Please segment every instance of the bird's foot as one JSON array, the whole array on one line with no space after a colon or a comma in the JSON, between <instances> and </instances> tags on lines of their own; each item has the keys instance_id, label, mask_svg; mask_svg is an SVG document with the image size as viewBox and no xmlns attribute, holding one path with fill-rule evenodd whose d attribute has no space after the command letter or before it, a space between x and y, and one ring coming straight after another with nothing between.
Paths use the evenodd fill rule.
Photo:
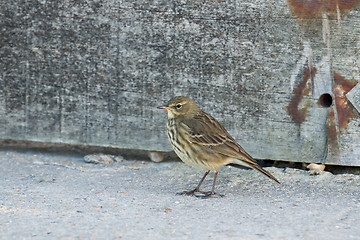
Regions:
<instances>
[{"instance_id":1,"label":"bird's foot","mask_svg":"<svg viewBox=\"0 0 360 240\"><path fill-rule=\"evenodd\" d=\"M224 195L218 194L214 192L211 191L207 192L198 192L202 194L200 195L193 194L196 196L196 197L204 199L207 199L211 197L224 197Z\"/></svg>"},{"instance_id":2,"label":"bird's foot","mask_svg":"<svg viewBox=\"0 0 360 240\"><path fill-rule=\"evenodd\" d=\"M184 191L176 194L179 195L190 195L188 196L193 195L197 195L194 193L203 193L199 191L200 190L196 188L196 189L189 191Z\"/></svg>"},{"instance_id":3,"label":"bird's foot","mask_svg":"<svg viewBox=\"0 0 360 240\"><path fill-rule=\"evenodd\" d=\"M212 191L206 192L201 191L197 189L194 189L194 190L177 193L177 195L183 195L194 196L199 198L206 199L212 197L224 197L225 195L218 194Z\"/></svg>"}]
</instances>

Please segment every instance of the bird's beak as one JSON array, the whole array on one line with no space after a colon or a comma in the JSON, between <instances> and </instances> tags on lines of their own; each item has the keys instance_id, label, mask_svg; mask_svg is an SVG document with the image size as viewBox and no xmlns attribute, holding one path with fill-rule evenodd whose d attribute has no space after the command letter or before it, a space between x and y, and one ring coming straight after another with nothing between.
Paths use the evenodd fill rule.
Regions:
<instances>
[{"instance_id":1,"label":"bird's beak","mask_svg":"<svg viewBox=\"0 0 360 240\"><path fill-rule=\"evenodd\" d=\"M161 106L156 108L161 109L171 110L170 109L170 107L166 106Z\"/></svg>"}]
</instances>

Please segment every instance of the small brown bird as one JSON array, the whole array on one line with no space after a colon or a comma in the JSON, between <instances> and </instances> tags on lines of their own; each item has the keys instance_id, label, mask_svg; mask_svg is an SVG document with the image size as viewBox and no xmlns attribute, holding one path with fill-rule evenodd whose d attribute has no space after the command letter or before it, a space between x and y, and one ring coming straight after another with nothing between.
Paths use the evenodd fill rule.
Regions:
<instances>
[{"instance_id":1,"label":"small brown bird","mask_svg":"<svg viewBox=\"0 0 360 240\"><path fill-rule=\"evenodd\" d=\"M167 128L167 133L172 146L175 152L182 161L186 164L204 169L206 172L198 185L194 190L182 192L181 194L194 195L199 197L206 198L216 194L215 189L216 180L220 166L228 165L235 166L242 166L255 169L277 182L280 183L277 179L268 172L259 166L253 158L236 142L222 125L213 117L200 109L192 99L184 96L178 96L170 100L166 106L162 106L158 108L167 110L168 115ZM206 177L211 170L215 171L213 184L211 192L201 192L199 188ZM195 194L200 192L201 196Z\"/></svg>"}]
</instances>

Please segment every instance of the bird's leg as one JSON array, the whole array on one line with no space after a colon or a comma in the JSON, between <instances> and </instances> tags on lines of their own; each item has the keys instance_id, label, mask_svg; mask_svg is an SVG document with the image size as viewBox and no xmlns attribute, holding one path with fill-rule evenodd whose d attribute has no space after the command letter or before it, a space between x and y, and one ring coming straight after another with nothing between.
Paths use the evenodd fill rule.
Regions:
<instances>
[{"instance_id":1,"label":"bird's leg","mask_svg":"<svg viewBox=\"0 0 360 240\"><path fill-rule=\"evenodd\" d=\"M217 180L218 171L215 171L213 183L212 190L211 192L204 193L204 195L202 196L197 196L202 198L204 199L208 198L212 196L217 195L215 192L216 178ZM223 197L223 195L220 195L218 196Z\"/></svg>"},{"instance_id":2,"label":"bird's leg","mask_svg":"<svg viewBox=\"0 0 360 240\"><path fill-rule=\"evenodd\" d=\"M209 169L204 175L198 185L195 189L190 191L185 191L178 194L183 195L193 195L197 192L200 192L200 190L199 190L201 185L210 171Z\"/></svg>"}]
</instances>

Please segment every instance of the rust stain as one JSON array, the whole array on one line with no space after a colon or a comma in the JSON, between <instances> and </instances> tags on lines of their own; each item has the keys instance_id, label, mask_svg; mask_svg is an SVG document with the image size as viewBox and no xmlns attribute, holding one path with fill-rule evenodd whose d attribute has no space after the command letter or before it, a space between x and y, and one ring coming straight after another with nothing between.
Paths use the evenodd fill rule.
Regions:
<instances>
[{"instance_id":1,"label":"rust stain","mask_svg":"<svg viewBox=\"0 0 360 240\"><path fill-rule=\"evenodd\" d=\"M307 84L309 79L311 78L311 73L313 76L316 74L317 68L313 67L311 72L309 68L305 68L303 75L303 79L298 86L294 89L294 93L295 93L289 104L287 108L289 114L295 122L301 123L304 122L308 111L307 106L304 107L300 109L299 108L300 103L304 96L309 96L311 89L311 85Z\"/></svg>"},{"instance_id":2,"label":"rust stain","mask_svg":"<svg viewBox=\"0 0 360 240\"><path fill-rule=\"evenodd\" d=\"M328 147L328 151L332 153L334 156L338 155L339 149L339 143L337 137L337 128L336 124L334 107L333 106L330 110L328 117L326 120L326 126L325 124L326 130L327 141Z\"/></svg>"},{"instance_id":3,"label":"rust stain","mask_svg":"<svg viewBox=\"0 0 360 240\"><path fill-rule=\"evenodd\" d=\"M330 16L336 16L339 10L340 13L346 13L356 8L360 1L360 0L288 0L288 5L289 5L293 15L303 19L307 19L316 18L320 16L324 13Z\"/></svg>"},{"instance_id":4,"label":"rust stain","mask_svg":"<svg viewBox=\"0 0 360 240\"><path fill-rule=\"evenodd\" d=\"M353 106L351 104L346 97L346 95L352 88L356 86L357 82L358 81L352 80L350 80L346 79L336 72L334 70L334 82L335 88L334 86L335 101L338 119L339 128L346 128L349 120L353 118L354 117L356 113Z\"/></svg>"},{"instance_id":5,"label":"rust stain","mask_svg":"<svg viewBox=\"0 0 360 240\"><path fill-rule=\"evenodd\" d=\"M350 119L354 118L357 113L354 108L350 102L346 97L346 95L352 88L356 86L357 81L350 79L346 79L338 73L334 71L334 88L335 102L335 106L330 109L329 115L326 122L326 127L328 142L328 146L331 147L333 153L337 152L339 148L338 141L338 132L342 129L346 128ZM336 107L337 118L338 124L336 124L335 111Z\"/></svg>"},{"instance_id":6,"label":"rust stain","mask_svg":"<svg viewBox=\"0 0 360 240\"><path fill-rule=\"evenodd\" d=\"M335 120L335 115L334 110L332 107L331 109L328 116L326 123L326 125L327 137L331 139L335 139L337 138L337 134Z\"/></svg>"},{"instance_id":7,"label":"rust stain","mask_svg":"<svg viewBox=\"0 0 360 240\"><path fill-rule=\"evenodd\" d=\"M357 115L357 113L354 108L350 102L346 97L346 95L352 88L356 86L357 82L356 80L350 80L346 79L338 73L334 71L334 90L335 104L337 115L338 125L340 129L346 128L349 121L351 119ZM310 72L308 67L304 71L303 75L303 79L298 86L294 90L294 95L289 104L287 108L289 114L295 122L301 123L306 120L306 116L308 112L308 107L305 103L305 107L299 108L301 102L304 96L309 96L311 91L311 84L308 83L310 78L311 74L315 75L317 70L314 66ZM336 122L334 108L332 107L330 111L327 119L326 124L327 133L329 138L336 138Z\"/></svg>"}]
</instances>

